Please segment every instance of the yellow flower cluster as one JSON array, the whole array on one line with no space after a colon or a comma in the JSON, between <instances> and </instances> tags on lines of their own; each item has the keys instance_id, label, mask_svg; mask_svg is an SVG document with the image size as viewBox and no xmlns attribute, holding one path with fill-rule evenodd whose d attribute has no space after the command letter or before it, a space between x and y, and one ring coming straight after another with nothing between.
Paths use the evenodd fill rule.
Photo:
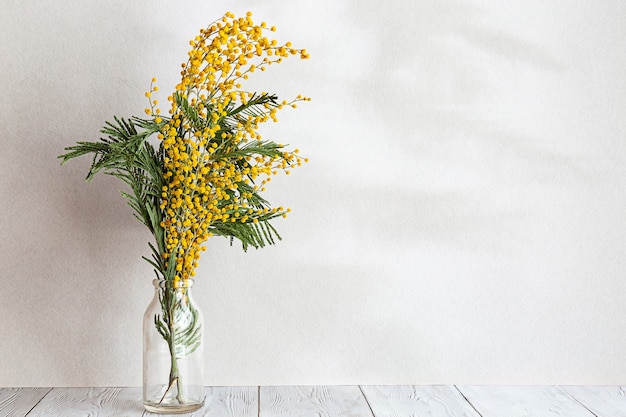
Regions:
<instances>
[{"instance_id":1,"label":"yellow flower cluster","mask_svg":"<svg viewBox=\"0 0 626 417\"><path fill-rule=\"evenodd\" d=\"M265 36L267 32L275 32L275 27L267 28L267 24L254 25L249 11L245 17L236 18L231 12L202 31L191 43L188 61L182 65L181 81L168 99L171 104L170 117L161 116L157 101L152 99L152 93L158 90L154 82L146 95L150 101L150 108L145 110L162 126L159 137L162 141L164 184L161 196L161 204L166 252L162 254L166 263L176 259L174 286L194 276L200 254L206 247L202 245L211 235L214 228L230 223L256 223L289 212L281 207L272 209L259 203L258 192L264 191L264 186L279 170L289 174L289 169L307 160L299 156L297 149L292 152L283 151L283 145L264 142L258 132L259 125L269 120L277 121L276 112L286 106L296 107L296 102L310 99L300 96L290 102L279 102L265 93L257 94L241 90L241 82L257 70L264 71L267 67L293 55L306 59L308 55L305 49L293 49L290 42L281 45Z\"/></svg>"}]
</instances>

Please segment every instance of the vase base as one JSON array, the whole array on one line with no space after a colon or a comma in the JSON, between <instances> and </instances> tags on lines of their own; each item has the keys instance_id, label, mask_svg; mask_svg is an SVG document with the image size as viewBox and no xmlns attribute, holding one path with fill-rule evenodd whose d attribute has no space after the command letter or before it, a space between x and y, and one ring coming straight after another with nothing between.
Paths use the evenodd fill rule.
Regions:
<instances>
[{"instance_id":1,"label":"vase base","mask_svg":"<svg viewBox=\"0 0 626 417\"><path fill-rule=\"evenodd\" d=\"M144 402L144 408L148 411L152 413L163 414L179 414L190 413L195 411L203 407L205 401L198 403L193 403L178 405L165 404L151 403Z\"/></svg>"}]
</instances>

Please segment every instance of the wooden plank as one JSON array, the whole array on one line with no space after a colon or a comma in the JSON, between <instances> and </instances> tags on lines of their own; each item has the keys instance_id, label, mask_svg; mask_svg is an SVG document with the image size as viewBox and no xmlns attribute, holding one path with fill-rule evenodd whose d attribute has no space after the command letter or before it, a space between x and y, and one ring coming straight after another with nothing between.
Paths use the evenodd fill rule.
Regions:
<instances>
[{"instance_id":1,"label":"wooden plank","mask_svg":"<svg viewBox=\"0 0 626 417\"><path fill-rule=\"evenodd\" d=\"M622 417L626 416L626 387L614 386L564 386L563 389L575 399L586 407L598 417Z\"/></svg>"},{"instance_id":2,"label":"wooden plank","mask_svg":"<svg viewBox=\"0 0 626 417\"><path fill-rule=\"evenodd\" d=\"M480 417L472 407L460 394L456 388L445 386L361 386L363 393L375 417L407 417L426 416L449 417Z\"/></svg>"},{"instance_id":3,"label":"wooden plank","mask_svg":"<svg viewBox=\"0 0 626 417\"><path fill-rule=\"evenodd\" d=\"M298 416L333 417L373 417L371 411L358 386L295 386L291 387L261 387L259 400L260 406L260 417Z\"/></svg>"},{"instance_id":4,"label":"wooden plank","mask_svg":"<svg viewBox=\"0 0 626 417\"><path fill-rule=\"evenodd\" d=\"M557 416L596 417L626 417L626 387L574 386L563 387L549 386L459 386L362 386L311 386L303 387L207 387L205 406L196 413L181 415L191 417L256 417L259 409L262 417L296 416L337 417L404 417L415 416L462 417L552 417ZM0 388L0 416L15 417L65 416L148 417L157 415L144 412L141 397L141 388Z\"/></svg>"},{"instance_id":5,"label":"wooden plank","mask_svg":"<svg viewBox=\"0 0 626 417\"><path fill-rule=\"evenodd\" d=\"M206 393L205 407L192 415L207 417L258 417L258 387L208 387Z\"/></svg>"},{"instance_id":6,"label":"wooden plank","mask_svg":"<svg viewBox=\"0 0 626 417\"><path fill-rule=\"evenodd\" d=\"M117 417L141 417L144 413L142 398L142 388L54 388L46 395L28 415L28 417L51 417L55 416L70 417L98 416Z\"/></svg>"},{"instance_id":7,"label":"wooden plank","mask_svg":"<svg viewBox=\"0 0 626 417\"><path fill-rule=\"evenodd\" d=\"M0 416L11 417L25 416L50 390L50 388L0 388Z\"/></svg>"},{"instance_id":8,"label":"wooden plank","mask_svg":"<svg viewBox=\"0 0 626 417\"><path fill-rule=\"evenodd\" d=\"M594 417L592 413L560 388L553 386L457 386L460 391L482 417L553 417L557 416Z\"/></svg>"}]
</instances>

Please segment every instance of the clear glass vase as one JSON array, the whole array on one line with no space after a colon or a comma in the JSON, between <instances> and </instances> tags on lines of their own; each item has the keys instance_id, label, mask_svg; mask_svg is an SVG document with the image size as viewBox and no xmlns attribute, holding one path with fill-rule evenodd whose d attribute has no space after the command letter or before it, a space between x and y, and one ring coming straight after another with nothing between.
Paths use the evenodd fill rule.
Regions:
<instances>
[{"instance_id":1,"label":"clear glass vase","mask_svg":"<svg viewBox=\"0 0 626 417\"><path fill-rule=\"evenodd\" d=\"M203 316L191 298L192 279L179 282L176 287L165 281L154 280L155 294L145 312L143 322L143 400L145 409L154 413L172 414L193 412L203 406L205 397L202 372L203 366Z\"/></svg>"}]
</instances>

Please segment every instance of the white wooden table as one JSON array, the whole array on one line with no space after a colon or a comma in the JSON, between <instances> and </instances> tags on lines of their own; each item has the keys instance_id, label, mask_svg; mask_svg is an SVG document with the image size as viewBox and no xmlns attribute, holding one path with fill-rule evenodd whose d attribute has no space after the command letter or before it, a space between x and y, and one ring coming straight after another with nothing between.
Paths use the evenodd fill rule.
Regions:
<instances>
[{"instance_id":1,"label":"white wooden table","mask_svg":"<svg viewBox=\"0 0 626 417\"><path fill-rule=\"evenodd\" d=\"M275 417L282 416L305 417L516 417L626 417L626 387L610 386L363 386L292 386L286 387L207 387L205 408L196 412L179 416L244 417ZM0 388L0 417L79 416L127 417L156 416L143 410L141 399L141 388Z\"/></svg>"}]
</instances>

